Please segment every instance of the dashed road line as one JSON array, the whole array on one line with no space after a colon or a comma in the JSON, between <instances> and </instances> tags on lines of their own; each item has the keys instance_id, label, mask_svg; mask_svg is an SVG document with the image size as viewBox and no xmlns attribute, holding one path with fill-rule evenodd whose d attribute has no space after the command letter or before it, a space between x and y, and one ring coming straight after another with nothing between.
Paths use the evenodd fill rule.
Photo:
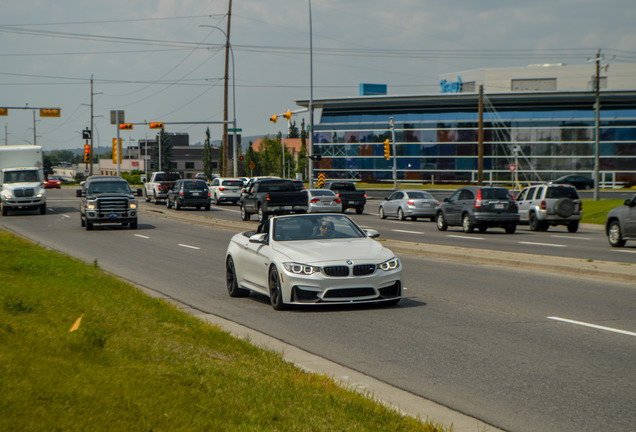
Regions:
<instances>
[{"instance_id":1,"label":"dashed road line","mask_svg":"<svg viewBox=\"0 0 636 432\"><path fill-rule=\"evenodd\" d=\"M636 254L636 250L613 250L614 252L629 253Z\"/></svg>"},{"instance_id":2,"label":"dashed road line","mask_svg":"<svg viewBox=\"0 0 636 432\"><path fill-rule=\"evenodd\" d=\"M548 243L529 242L525 242L521 241L523 242L518 242L519 244L523 244L537 246L560 247L567 247L567 245L554 244Z\"/></svg>"},{"instance_id":3,"label":"dashed road line","mask_svg":"<svg viewBox=\"0 0 636 432\"><path fill-rule=\"evenodd\" d=\"M554 317L550 316L545 318L558 321L576 325L583 326L600 330L608 331L631 336L636 336L636 332L632 332L614 328L602 326L568 319L558 317Z\"/></svg>"},{"instance_id":4,"label":"dashed road line","mask_svg":"<svg viewBox=\"0 0 636 432\"><path fill-rule=\"evenodd\" d=\"M448 235L447 237L457 238L462 239L483 240L485 240L485 238L472 236L468 236L452 235Z\"/></svg>"},{"instance_id":5,"label":"dashed road line","mask_svg":"<svg viewBox=\"0 0 636 432\"><path fill-rule=\"evenodd\" d=\"M584 240L592 240L591 238L575 236L567 236L557 235L553 235L550 237L557 238L569 239Z\"/></svg>"},{"instance_id":6,"label":"dashed road line","mask_svg":"<svg viewBox=\"0 0 636 432\"><path fill-rule=\"evenodd\" d=\"M200 248L198 247L182 244L178 244L178 246L180 246L186 248L198 250L200 250Z\"/></svg>"},{"instance_id":7,"label":"dashed road line","mask_svg":"<svg viewBox=\"0 0 636 432\"><path fill-rule=\"evenodd\" d=\"M151 237L143 235L139 234L134 234L134 236L146 239L148 239Z\"/></svg>"},{"instance_id":8,"label":"dashed road line","mask_svg":"<svg viewBox=\"0 0 636 432\"><path fill-rule=\"evenodd\" d=\"M425 234L422 232L412 231L402 230L398 230L394 229L391 231L396 232L406 233L415 234Z\"/></svg>"}]
</instances>

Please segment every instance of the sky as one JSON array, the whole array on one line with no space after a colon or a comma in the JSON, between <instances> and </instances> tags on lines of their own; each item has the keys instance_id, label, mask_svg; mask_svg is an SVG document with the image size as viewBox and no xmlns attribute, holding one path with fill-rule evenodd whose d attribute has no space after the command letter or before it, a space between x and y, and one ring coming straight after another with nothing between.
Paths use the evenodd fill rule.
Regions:
<instances>
[{"instance_id":1,"label":"sky","mask_svg":"<svg viewBox=\"0 0 636 432\"><path fill-rule=\"evenodd\" d=\"M636 63L636 8L631 0L537 0L529 1L461 0L311 0L313 69L310 64L310 0L233 0L230 21L230 38L235 68L234 72L230 55L228 119L235 120L244 137L286 134L287 122L282 118L275 124L268 120L272 115L300 109L295 102L310 99L310 70L313 70L313 99L359 96L359 83L387 84L389 95L438 94L440 74L492 67L517 67L541 63L583 65L601 49L607 63ZM166 132L189 133L191 144L204 141L208 126L213 140L222 138L225 53L229 0L112 0L106 3L87 0L4 0L0 17L0 107L10 107L8 116L0 116L0 145L39 144L46 150L79 148L84 144L81 131L90 126L91 77L93 81L93 133L96 145L105 150L117 132L110 122L110 111L124 110L126 122L194 123L166 125ZM137 124L131 131L120 131L124 144L135 145L137 139L154 138L156 130ZM42 118L26 107L61 107L60 118ZM297 125L310 123L306 112L294 116Z\"/></svg>"}]
</instances>

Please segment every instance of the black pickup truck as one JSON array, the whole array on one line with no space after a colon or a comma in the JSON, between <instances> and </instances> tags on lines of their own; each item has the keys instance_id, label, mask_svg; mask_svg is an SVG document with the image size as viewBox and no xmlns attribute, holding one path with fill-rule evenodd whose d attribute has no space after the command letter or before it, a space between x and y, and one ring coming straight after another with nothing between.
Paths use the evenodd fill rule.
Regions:
<instances>
[{"instance_id":1,"label":"black pickup truck","mask_svg":"<svg viewBox=\"0 0 636 432\"><path fill-rule=\"evenodd\" d=\"M341 181L327 181L322 189L330 189L342 200L342 212L345 212L349 208L355 208L356 214L362 214L364 210L364 206L366 205L366 192L361 190L356 190L355 184L353 182Z\"/></svg>"},{"instance_id":2,"label":"black pickup truck","mask_svg":"<svg viewBox=\"0 0 636 432\"><path fill-rule=\"evenodd\" d=\"M308 199L305 191L296 191L294 184L291 180L279 179L265 179L263 180L257 180L244 191L239 200L242 220L246 221L250 219L251 214L257 214L260 222L265 221L269 215L276 215L292 213L303 213L307 211L308 205Z\"/></svg>"}]
</instances>

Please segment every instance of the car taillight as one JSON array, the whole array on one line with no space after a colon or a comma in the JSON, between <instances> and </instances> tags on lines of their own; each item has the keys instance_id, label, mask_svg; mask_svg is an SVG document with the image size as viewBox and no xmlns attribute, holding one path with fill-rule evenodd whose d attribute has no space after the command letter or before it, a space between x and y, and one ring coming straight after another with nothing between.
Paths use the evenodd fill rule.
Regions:
<instances>
[{"instance_id":1,"label":"car taillight","mask_svg":"<svg viewBox=\"0 0 636 432\"><path fill-rule=\"evenodd\" d=\"M320 200L317 198L315 198L311 200L310 203L310 204L314 203L318 203Z\"/></svg>"},{"instance_id":2,"label":"car taillight","mask_svg":"<svg viewBox=\"0 0 636 432\"><path fill-rule=\"evenodd\" d=\"M210 199L211 195L211 193L209 190L208 192L208 196Z\"/></svg>"},{"instance_id":3,"label":"car taillight","mask_svg":"<svg viewBox=\"0 0 636 432\"><path fill-rule=\"evenodd\" d=\"M179 194L182 198L184 195L184 191L180 191Z\"/></svg>"},{"instance_id":4,"label":"car taillight","mask_svg":"<svg viewBox=\"0 0 636 432\"><path fill-rule=\"evenodd\" d=\"M266 201L269 201L270 199L270 197L268 193L266 196Z\"/></svg>"},{"instance_id":5,"label":"car taillight","mask_svg":"<svg viewBox=\"0 0 636 432\"><path fill-rule=\"evenodd\" d=\"M579 202L579 212L583 211L582 210L582 206L583 208L582 203L583 202Z\"/></svg>"},{"instance_id":6,"label":"car taillight","mask_svg":"<svg viewBox=\"0 0 636 432\"><path fill-rule=\"evenodd\" d=\"M335 194L339 197L340 197L340 193Z\"/></svg>"},{"instance_id":7,"label":"car taillight","mask_svg":"<svg viewBox=\"0 0 636 432\"><path fill-rule=\"evenodd\" d=\"M540 207L542 210L546 210L547 207L546 202L544 199L543 201L541 201Z\"/></svg>"},{"instance_id":8,"label":"car taillight","mask_svg":"<svg viewBox=\"0 0 636 432\"><path fill-rule=\"evenodd\" d=\"M225 189L223 187L219 187L218 191L219 190L220 191L224 191Z\"/></svg>"},{"instance_id":9,"label":"car taillight","mask_svg":"<svg viewBox=\"0 0 636 432\"><path fill-rule=\"evenodd\" d=\"M341 200L338 198L337 197L334 201L337 203L341 203Z\"/></svg>"},{"instance_id":10,"label":"car taillight","mask_svg":"<svg viewBox=\"0 0 636 432\"><path fill-rule=\"evenodd\" d=\"M412 201L407 201L407 204L413 206L414 204L414 202Z\"/></svg>"},{"instance_id":11,"label":"car taillight","mask_svg":"<svg viewBox=\"0 0 636 432\"><path fill-rule=\"evenodd\" d=\"M478 190L477 193L477 197L474 204L474 208L481 208L482 204L482 197L481 190Z\"/></svg>"}]
</instances>

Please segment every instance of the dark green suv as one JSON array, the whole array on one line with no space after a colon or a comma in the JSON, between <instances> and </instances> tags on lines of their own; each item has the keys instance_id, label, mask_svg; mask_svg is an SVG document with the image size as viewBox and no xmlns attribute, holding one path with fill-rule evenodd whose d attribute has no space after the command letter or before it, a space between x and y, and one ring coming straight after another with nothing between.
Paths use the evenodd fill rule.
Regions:
<instances>
[{"instance_id":1,"label":"dark green suv","mask_svg":"<svg viewBox=\"0 0 636 432\"><path fill-rule=\"evenodd\" d=\"M477 229L481 232L485 232L490 227L500 227L505 229L506 233L513 234L519 222L519 214L516 201L507 189L502 187L476 186L470 186L459 189L441 203L436 212L437 230L444 231L450 226L461 226L464 232L469 233Z\"/></svg>"}]
</instances>

